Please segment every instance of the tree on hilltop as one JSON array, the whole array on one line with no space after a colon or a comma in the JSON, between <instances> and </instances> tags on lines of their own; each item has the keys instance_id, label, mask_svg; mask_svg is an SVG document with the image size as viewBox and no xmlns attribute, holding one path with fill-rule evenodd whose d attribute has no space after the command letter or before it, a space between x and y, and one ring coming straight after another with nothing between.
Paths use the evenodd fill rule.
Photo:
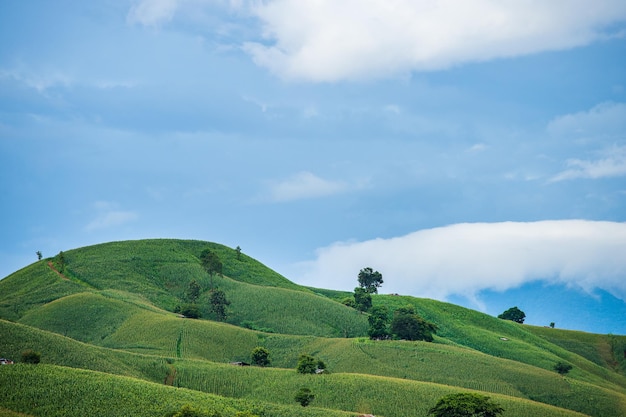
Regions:
<instances>
[{"instance_id":1,"label":"tree on hilltop","mask_svg":"<svg viewBox=\"0 0 626 417\"><path fill-rule=\"evenodd\" d=\"M510 320L521 324L522 323L524 322L526 316L524 312L520 310L517 306L510 308L498 316L499 319Z\"/></svg>"},{"instance_id":2,"label":"tree on hilltop","mask_svg":"<svg viewBox=\"0 0 626 417\"><path fill-rule=\"evenodd\" d=\"M361 270L358 275L358 280L360 287L367 291L370 294L374 293L378 293L378 288L382 286L383 280L382 274L378 271L374 271L371 267L366 267Z\"/></svg>"}]
</instances>

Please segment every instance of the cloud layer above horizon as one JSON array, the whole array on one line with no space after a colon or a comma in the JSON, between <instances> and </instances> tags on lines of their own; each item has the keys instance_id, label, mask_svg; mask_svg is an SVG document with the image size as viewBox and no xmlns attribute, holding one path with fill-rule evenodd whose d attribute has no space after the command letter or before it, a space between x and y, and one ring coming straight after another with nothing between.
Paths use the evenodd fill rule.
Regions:
<instances>
[{"instance_id":1,"label":"cloud layer above horizon","mask_svg":"<svg viewBox=\"0 0 626 417\"><path fill-rule=\"evenodd\" d=\"M626 223L616 222L575 220L485 223L465 223L417 231L403 236L387 239L376 239L359 242L340 242L317 250L317 259L303 265L308 271L297 281L307 285L351 291L357 284L356 278L360 269L369 266L381 272L384 278L382 293L398 293L443 300L452 295L460 295L474 301L482 290L506 291L534 281L544 281L551 284L562 284L591 293L598 287L626 301Z\"/></svg>"},{"instance_id":2,"label":"cloud layer above horizon","mask_svg":"<svg viewBox=\"0 0 626 417\"><path fill-rule=\"evenodd\" d=\"M257 63L282 77L312 81L331 81L383 77L416 71L429 71L449 68L461 64L583 46L595 41L625 34L611 32L610 24L626 19L626 3L618 0L598 0L591 8L586 1L549 1L502 2L493 0L439 1L390 0L340 1L275 0L262 2L252 9L263 25L266 42L247 42L246 49Z\"/></svg>"}]
</instances>

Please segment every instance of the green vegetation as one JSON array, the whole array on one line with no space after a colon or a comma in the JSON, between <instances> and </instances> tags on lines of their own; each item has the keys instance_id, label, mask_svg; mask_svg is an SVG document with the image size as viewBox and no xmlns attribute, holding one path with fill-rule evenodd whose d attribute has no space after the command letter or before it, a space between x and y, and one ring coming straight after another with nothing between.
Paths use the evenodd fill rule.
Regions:
<instances>
[{"instance_id":1,"label":"green vegetation","mask_svg":"<svg viewBox=\"0 0 626 417\"><path fill-rule=\"evenodd\" d=\"M308 405L315 399L315 395L314 395L309 388L303 387L305 388L300 388L300 390L296 393L295 400L297 402L303 407L309 406Z\"/></svg>"},{"instance_id":2,"label":"green vegetation","mask_svg":"<svg viewBox=\"0 0 626 417\"><path fill-rule=\"evenodd\" d=\"M520 310L517 306L510 308L498 316L498 318L506 320L510 320L521 324L522 323L524 322L526 316L524 312Z\"/></svg>"},{"instance_id":3,"label":"green vegetation","mask_svg":"<svg viewBox=\"0 0 626 417\"><path fill-rule=\"evenodd\" d=\"M625 336L601 335L523 325L438 301L403 296L370 294L372 305L367 315L340 302L353 293L300 287L237 250L206 242L163 239L112 243L65 251L63 273L58 270L58 256L33 263L0 281L0 356L18 360L27 348L42 354L39 366L19 364L0 367L0 386L16 388L0 390L0 416L118 415L161 416L189 413L221 417L282 416L347 416L359 413L399 417L425 417L439 400L449 395L472 394L489 397L510 416L626 416ZM431 334L422 341L393 340L385 335L392 330L390 317L411 316ZM212 287L222 292L229 303L225 322L219 322L211 306ZM222 261L222 273L209 274L202 262L202 253L208 249ZM203 319L189 320L174 313L187 304L196 306ZM316 400L304 408L293 397L304 386ZM565 379L554 370L556 362L573 366ZM311 374L328 364L332 373ZM307 373L294 372L302 363ZM233 366L251 361L257 366Z\"/></svg>"},{"instance_id":4,"label":"green vegetation","mask_svg":"<svg viewBox=\"0 0 626 417\"><path fill-rule=\"evenodd\" d=\"M505 410L497 404L491 401L489 397L473 393L460 393L458 394L452 394L442 397L433 408L429 409L429 415L431 414L436 417L496 417Z\"/></svg>"}]
</instances>

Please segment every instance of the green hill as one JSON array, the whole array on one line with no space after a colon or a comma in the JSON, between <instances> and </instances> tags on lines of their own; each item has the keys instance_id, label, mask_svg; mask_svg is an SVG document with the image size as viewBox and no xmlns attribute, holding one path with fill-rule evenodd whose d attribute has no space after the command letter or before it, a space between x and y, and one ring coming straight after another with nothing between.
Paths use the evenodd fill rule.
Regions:
<instances>
[{"instance_id":1,"label":"green hill","mask_svg":"<svg viewBox=\"0 0 626 417\"><path fill-rule=\"evenodd\" d=\"M367 316L338 302L350 293L298 286L250 257L221 245L207 242L161 239L107 243L63 252L63 256L41 260L14 273L0 281L0 356L19 359L21 351L31 348L42 353L42 365L0 366L0 387L16 384L14 389L0 391L0 415L164 415L187 403L228 416L247 409L258 415L345 415L364 412L385 416L424 416L443 394L474 390L490 396L505 408L505 416L626 416L626 390L625 363L626 337L541 328L505 321L451 304L405 296L373 295L374 305L385 305L391 310L411 304L421 316L440 327L433 343L367 339ZM186 302L186 293L192 280L200 285L199 309L205 319L195 320L182 318L175 311ZM300 376L295 370L299 354L310 353L327 363L329 374ZM208 300L213 287L224 291L230 303L226 322L215 321ZM250 362L250 353L255 346L264 346L271 352L271 368L232 366L230 362ZM200 263L200 255L205 248L215 252L223 263L223 275L209 276ZM302 408L294 401L295 392L305 385L317 395L311 407ZM86 396L92 405L76 406L69 403L68 381L82 385L76 395ZM105 391L129 400L112 406L90 388L99 384ZM552 369L560 361L570 363L574 368L564 378ZM146 395L119 395L118 385ZM62 401L42 399L45 395Z\"/></svg>"}]
</instances>

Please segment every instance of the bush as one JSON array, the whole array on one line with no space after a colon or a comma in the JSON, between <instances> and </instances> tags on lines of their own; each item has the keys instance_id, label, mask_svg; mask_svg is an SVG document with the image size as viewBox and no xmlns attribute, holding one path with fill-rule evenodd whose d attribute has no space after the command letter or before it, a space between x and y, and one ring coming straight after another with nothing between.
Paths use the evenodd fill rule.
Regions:
<instances>
[{"instance_id":1,"label":"bush","mask_svg":"<svg viewBox=\"0 0 626 417\"><path fill-rule=\"evenodd\" d=\"M217 412L210 413L196 409L187 404L187 405L182 406L180 410L166 414L166 417L221 417L221 414Z\"/></svg>"},{"instance_id":2,"label":"bush","mask_svg":"<svg viewBox=\"0 0 626 417\"><path fill-rule=\"evenodd\" d=\"M269 354L270 356L269 350L263 347L255 347L252 351L251 357L253 364L263 367L270 365L270 361Z\"/></svg>"},{"instance_id":3,"label":"bush","mask_svg":"<svg viewBox=\"0 0 626 417\"><path fill-rule=\"evenodd\" d=\"M567 374L573 367L571 366L573 365L563 362L558 362L558 363L554 365L554 370L560 374L563 375Z\"/></svg>"},{"instance_id":4,"label":"bush","mask_svg":"<svg viewBox=\"0 0 626 417\"><path fill-rule=\"evenodd\" d=\"M297 368L297 372L304 374L314 374L319 370L323 370L327 368L324 362L310 355L306 354L302 354L299 358Z\"/></svg>"},{"instance_id":5,"label":"bush","mask_svg":"<svg viewBox=\"0 0 626 417\"><path fill-rule=\"evenodd\" d=\"M316 397L310 392L312 391L308 388L301 388L297 393L294 399L304 407L308 406L314 399Z\"/></svg>"},{"instance_id":6,"label":"bush","mask_svg":"<svg viewBox=\"0 0 626 417\"><path fill-rule=\"evenodd\" d=\"M23 351L21 354L21 360L23 363L36 364L40 363L41 358L41 354L31 349L30 349Z\"/></svg>"}]
</instances>

